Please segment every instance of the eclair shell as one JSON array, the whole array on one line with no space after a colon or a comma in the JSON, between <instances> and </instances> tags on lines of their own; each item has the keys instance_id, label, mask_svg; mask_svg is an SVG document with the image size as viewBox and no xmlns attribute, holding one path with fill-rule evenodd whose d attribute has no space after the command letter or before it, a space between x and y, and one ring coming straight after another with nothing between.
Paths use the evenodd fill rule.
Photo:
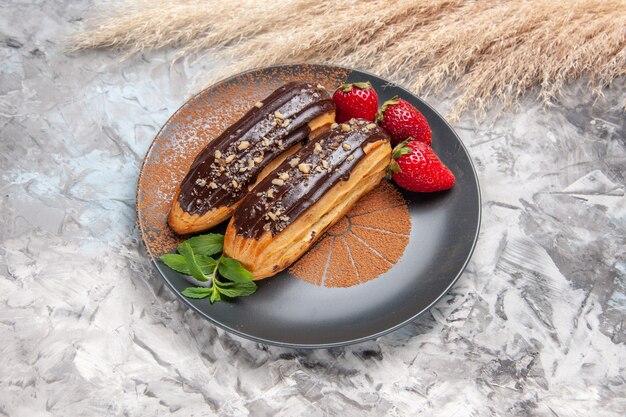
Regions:
<instances>
[{"instance_id":1,"label":"eclair shell","mask_svg":"<svg viewBox=\"0 0 626 417\"><path fill-rule=\"evenodd\" d=\"M348 178L337 181L309 207L278 232L273 232L266 227L258 237L254 231L246 230L240 225L246 221L238 221L238 217L247 215L241 206L234 214L227 228L224 241L224 254L241 262L253 275L255 280L266 278L274 275L288 267L307 251L323 234L327 230L344 216L360 198L377 186L385 175L391 156L391 147L386 134L380 134L380 139L365 143L362 148L363 155L351 169ZM255 198L255 195L266 191L269 185L266 181L272 179L270 177L251 190L246 200ZM287 168L290 158L275 171ZM284 187L297 187L299 184L292 184L287 181ZM302 149L291 157L296 159L304 149ZM258 232L260 224L255 223ZM309 147L314 145L308 144L304 147Z\"/></svg>"},{"instance_id":2,"label":"eclair shell","mask_svg":"<svg viewBox=\"0 0 626 417\"><path fill-rule=\"evenodd\" d=\"M249 190L301 146L302 142L317 135L334 122L334 103L326 90L308 83L293 82L282 86L262 101L253 106L251 110L205 147L197 157L175 193L168 219L169 226L178 234L187 234L206 230L228 219Z\"/></svg>"}]
</instances>

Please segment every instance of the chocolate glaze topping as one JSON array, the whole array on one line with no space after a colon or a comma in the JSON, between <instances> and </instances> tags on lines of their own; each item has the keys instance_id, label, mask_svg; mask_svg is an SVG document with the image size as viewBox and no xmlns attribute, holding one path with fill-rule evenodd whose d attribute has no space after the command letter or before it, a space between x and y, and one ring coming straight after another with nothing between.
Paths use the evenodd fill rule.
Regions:
<instances>
[{"instance_id":1,"label":"chocolate glaze topping","mask_svg":"<svg viewBox=\"0 0 626 417\"><path fill-rule=\"evenodd\" d=\"M257 239L267 230L274 235L278 234L321 198L327 191L337 183L348 179L352 170L364 156L364 147L369 143L389 140L388 135L375 124L364 120L353 120L340 125L334 124L330 130L309 142L287 159L269 175L258 184L244 199L234 214L234 226L236 233L245 237Z\"/></svg>"},{"instance_id":2,"label":"chocolate glaze topping","mask_svg":"<svg viewBox=\"0 0 626 417\"><path fill-rule=\"evenodd\" d=\"M184 211L191 214L204 214L213 208L232 205L241 199L248 191L248 186L255 182L260 172L275 158L296 144L306 140L310 132L309 121L335 108L334 104L329 94L323 87L303 82L291 82L280 87L265 99L257 103L241 118L205 147L196 158L181 184L178 202Z\"/></svg>"}]
</instances>

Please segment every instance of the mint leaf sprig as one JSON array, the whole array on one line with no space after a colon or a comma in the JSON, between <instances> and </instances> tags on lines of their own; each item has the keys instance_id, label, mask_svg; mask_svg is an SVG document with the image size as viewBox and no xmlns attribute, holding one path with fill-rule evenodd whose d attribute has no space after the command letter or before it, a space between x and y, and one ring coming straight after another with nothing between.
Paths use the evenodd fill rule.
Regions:
<instances>
[{"instance_id":1,"label":"mint leaf sprig","mask_svg":"<svg viewBox=\"0 0 626 417\"><path fill-rule=\"evenodd\" d=\"M159 258L170 268L185 275L189 275L202 282L211 282L211 287L188 287L182 293L185 297L199 299L210 297L210 303L221 301L222 296L233 298L251 295L256 291L257 285L252 281L253 275L236 260L222 255L216 259L212 256L218 254L223 251L223 235L213 233L193 237L182 242L177 248L178 254L164 254ZM220 277L226 279L221 281Z\"/></svg>"}]
</instances>

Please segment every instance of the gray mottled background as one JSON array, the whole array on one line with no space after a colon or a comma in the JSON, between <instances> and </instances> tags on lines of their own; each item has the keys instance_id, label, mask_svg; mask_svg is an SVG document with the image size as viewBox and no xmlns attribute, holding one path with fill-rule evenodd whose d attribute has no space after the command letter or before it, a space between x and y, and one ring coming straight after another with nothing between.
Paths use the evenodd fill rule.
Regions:
<instances>
[{"instance_id":1,"label":"gray mottled background","mask_svg":"<svg viewBox=\"0 0 626 417\"><path fill-rule=\"evenodd\" d=\"M70 56L63 53L64 38L80 27L88 2L4 1L0 5L0 416L161 416L246 416L381 416L430 415L453 416L623 416L626 409L626 329L626 237L624 80L618 82L595 104L583 83L567 89L563 105L545 110L530 99L492 125L465 120L455 125L478 167L484 200L482 232L471 264L456 286L431 312L400 330L374 341L342 349L299 351L262 346L224 333L189 311L165 288L144 255L135 223L134 200L138 170L144 154L159 126L202 84L198 82L218 64L207 55L172 61L173 51L164 51L123 61L109 50ZM448 101L430 100L443 113Z\"/></svg>"}]
</instances>

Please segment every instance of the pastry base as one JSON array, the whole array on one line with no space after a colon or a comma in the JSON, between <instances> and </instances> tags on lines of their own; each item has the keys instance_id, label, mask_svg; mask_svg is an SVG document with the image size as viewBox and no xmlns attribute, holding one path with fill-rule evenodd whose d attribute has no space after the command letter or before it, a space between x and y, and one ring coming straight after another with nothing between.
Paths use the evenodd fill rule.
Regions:
<instances>
[{"instance_id":1,"label":"pastry base","mask_svg":"<svg viewBox=\"0 0 626 417\"><path fill-rule=\"evenodd\" d=\"M388 141L380 141L369 144L364 148L365 156L354 168L348 180L339 182L290 225L273 237L269 231L262 234L259 239L247 238L236 233L232 218L226 231L224 242L224 252L226 256L236 259L253 274L254 280L258 280L272 276L288 267L304 254L325 232L345 215L359 199L373 189L384 177L391 155L391 147Z\"/></svg>"}]
</instances>

